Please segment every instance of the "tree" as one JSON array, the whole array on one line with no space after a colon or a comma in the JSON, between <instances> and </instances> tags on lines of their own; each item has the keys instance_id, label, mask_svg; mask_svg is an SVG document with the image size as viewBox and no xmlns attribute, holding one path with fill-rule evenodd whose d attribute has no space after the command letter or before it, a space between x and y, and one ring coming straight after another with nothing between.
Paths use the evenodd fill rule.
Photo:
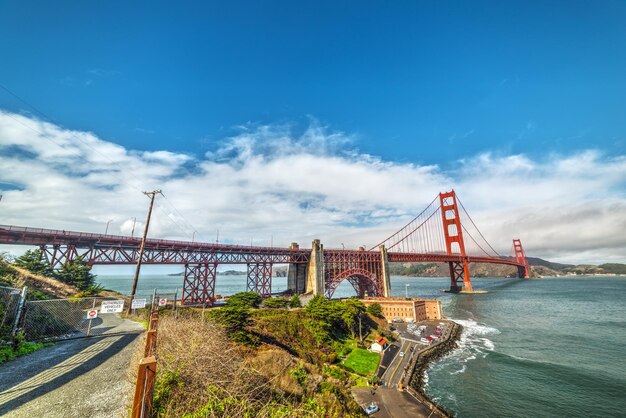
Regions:
<instances>
[{"instance_id":1,"label":"tree","mask_svg":"<svg viewBox=\"0 0 626 418\"><path fill-rule=\"evenodd\" d=\"M296 293L295 295L293 295L289 302L289 307L292 308L298 308L302 307L302 305L299 297Z\"/></svg>"},{"instance_id":2,"label":"tree","mask_svg":"<svg viewBox=\"0 0 626 418\"><path fill-rule=\"evenodd\" d=\"M380 317L382 313L382 309L381 305L377 303L373 303L367 307L367 312L371 315L375 317Z\"/></svg>"},{"instance_id":3,"label":"tree","mask_svg":"<svg viewBox=\"0 0 626 418\"><path fill-rule=\"evenodd\" d=\"M73 285L82 290L87 290L96 286L95 280L96 276L91 273L91 267L84 261L82 257L78 257L71 261L66 261L58 272L54 274L55 277L68 284Z\"/></svg>"},{"instance_id":4,"label":"tree","mask_svg":"<svg viewBox=\"0 0 626 418\"><path fill-rule=\"evenodd\" d=\"M342 304L343 312L341 313L341 317L345 325L346 329L350 331L353 337L355 337L355 327L359 324L359 320L366 310L364 305L361 301L357 299L352 298L345 300Z\"/></svg>"},{"instance_id":5,"label":"tree","mask_svg":"<svg viewBox=\"0 0 626 418\"><path fill-rule=\"evenodd\" d=\"M43 259L43 255L40 249L26 251L23 255L15 259L14 264L20 267L28 270L33 273L48 276L52 275L53 272L50 266Z\"/></svg>"},{"instance_id":6,"label":"tree","mask_svg":"<svg viewBox=\"0 0 626 418\"><path fill-rule=\"evenodd\" d=\"M237 306L245 308L258 308L262 301L262 297L255 292L242 292L232 295L228 300L228 306Z\"/></svg>"}]
</instances>

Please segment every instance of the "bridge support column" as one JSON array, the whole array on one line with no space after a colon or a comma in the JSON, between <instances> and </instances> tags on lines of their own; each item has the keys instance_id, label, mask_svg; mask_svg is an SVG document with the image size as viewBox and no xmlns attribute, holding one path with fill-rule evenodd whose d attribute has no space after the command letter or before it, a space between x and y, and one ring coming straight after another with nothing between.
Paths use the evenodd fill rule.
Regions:
<instances>
[{"instance_id":1,"label":"bridge support column","mask_svg":"<svg viewBox=\"0 0 626 418\"><path fill-rule=\"evenodd\" d=\"M513 247L515 255L516 261L524 266L518 266L518 278L530 278L530 270L520 239L513 239Z\"/></svg>"},{"instance_id":2,"label":"bridge support column","mask_svg":"<svg viewBox=\"0 0 626 418\"><path fill-rule=\"evenodd\" d=\"M256 263L247 265L247 290L259 293L263 298L267 298L271 296L272 288L272 263Z\"/></svg>"},{"instance_id":3,"label":"bridge support column","mask_svg":"<svg viewBox=\"0 0 626 418\"><path fill-rule=\"evenodd\" d=\"M217 263L204 263L192 265L185 263L184 279L182 295L182 304L203 304L212 305L215 299L215 287L217 268Z\"/></svg>"},{"instance_id":4,"label":"bridge support column","mask_svg":"<svg viewBox=\"0 0 626 418\"><path fill-rule=\"evenodd\" d=\"M306 293L311 293L314 295L325 295L324 274L324 259L323 246L318 238L312 242L311 255L307 271Z\"/></svg>"},{"instance_id":5,"label":"bridge support column","mask_svg":"<svg viewBox=\"0 0 626 418\"><path fill-rule=\"evenodd\" d=\"M446 249L446 253L450 255L454 254L457 248L462 260L457 262L449 262L451 282L450 292L459 292L458 280L463 279L463 291L473 292L473 287L471 283L461 224L455 192L453 190L449 192L439 194Z\"/></svg>"},{"instance_id":6,"label":"bridge support column","mask_svg":"<svg viewBox=\"0 0 626 418\"><path fill-rule=\"evenodd\" d=\"M463 261L449 262L450 276L451 279L450 292L456 293L462 290L467 291L473 291L473 287L470 278L469 269L468 265L467 260L464 259ZM459 287L459 281L462 281L463 285Z\"/></svg>"},{"instance_id":7,"label":"bridge support column","mask_svg":"<svg viewBox=\"0 0 626 418\"><path fill-rule=\"evenodd\" d=\"M383 295L381 296L387 297L391 297L391 289L390 282L389 269L388 256L387 251L384 245L380 245L379 249L381 253L381 273L383 285Z\"/></svg>"},{"instance_id":8,"label":"bridge support column","mask_svg":"<svg viewBox=\"0 0 626 418\"><path fill-rule=\"evenodd\" d=\"M294 294L300 294L305 293L305 290L307 278L307 265L298 263L290 263L288 266L287 276L288 280L288 291ZM290 249L295 250L299 250L299 245L296 243L291 243Z\"/></svg>"}]
</instances>

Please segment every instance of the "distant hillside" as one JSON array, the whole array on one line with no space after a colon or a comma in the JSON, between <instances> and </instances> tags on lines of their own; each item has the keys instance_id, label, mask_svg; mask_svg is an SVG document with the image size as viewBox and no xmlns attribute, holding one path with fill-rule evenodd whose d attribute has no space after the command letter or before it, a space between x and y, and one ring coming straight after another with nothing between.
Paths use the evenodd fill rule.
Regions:
<instances>
[{"instance_id":1,"label":"distant hillside","mask_svg":"<svg viewBox=\"0 0 626 418\"><path fill-rule=\"evenodd\" d=\"M536 257L528 257L527 259L531 267L532 277L572 275L615 274L626 274L626 264L622 264L614 263L595 266L591 265L581 265L565 264L553 262ZM424 262L420 263L389 263L390 275L421 277L449 277L449 266L445 263L439 263ZM470 270L473 277L517 277L517 268L513 266L495 264L479 263L470 263ZM287 275L287 266L274 267L274 276L279 277Z\"/></svg>"},{"instance_id":2,"label":"distant hillside","mask_svg":"<svg viewBox=\"0 0 626 418\"><path fill-rule=\"evenodd\" d=\"M536 257L528 257L527 259L531 268L531 273L532 277L552 276L575 275L593 275L616 274L626 274L626 264L613 263L598 265L578 265L564 264L552 262ZM394 275L424 277L449 277L449 271L448 265L443 263L392 263L390 266L390 273ZM517 277L517 268L513 266L495 264L479 263L470 263L470 270L473 277Z\"/></svg>"}]
</instances>

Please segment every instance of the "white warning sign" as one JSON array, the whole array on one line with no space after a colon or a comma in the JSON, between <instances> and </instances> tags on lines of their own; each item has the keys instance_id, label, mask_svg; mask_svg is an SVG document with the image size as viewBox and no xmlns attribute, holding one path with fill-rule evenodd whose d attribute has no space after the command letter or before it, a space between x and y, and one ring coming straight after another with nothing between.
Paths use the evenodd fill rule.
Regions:
<instances>
[{"instance_id":1,"label":"white warning sign","mask_svg":"<svg viewBox=\"0 0 626 418\"><path fill-rule=\"evenodd\" d=\"M113 313L119 313L123 311L124 305L124 300L113 300L109 301L103 301L101 305L100 311L102 314Z\"/></svg>"},{"instance_id":2,"label":"white warning sign","mask_svg":"<svg viewBox=\"0 0 626 418\"><path fill-rule=\"evenodd\" d=\"M146 304L146 298L141 298L143 299L133 299L131 306L132 309L136 309L145 308Z\"/></svg>"}]
</instances>

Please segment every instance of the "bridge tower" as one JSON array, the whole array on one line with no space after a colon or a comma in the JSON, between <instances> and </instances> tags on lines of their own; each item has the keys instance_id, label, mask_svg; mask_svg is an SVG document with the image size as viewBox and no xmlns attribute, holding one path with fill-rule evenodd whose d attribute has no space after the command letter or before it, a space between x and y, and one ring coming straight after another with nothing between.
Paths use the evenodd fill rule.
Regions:
<instances>
[{"instance_id":1,"label":"bridge tower","mask_svg":"<svg viewBox=\"0 0 626 418\"><path fill-rule=\"evenodd\" d=\"M457 292L461 290L468 291L473 291L473 287L471 283L467 258L463 237L461 224L455 191L452 191L439 194L442 219L447 255L457 254L453 251L454 247L458 247L459 261L449 262L449 267L451 282L450 292ZM461 279L463 282L462 288L458 285Z\"/></svg>"},{"instance_id":2,"label":"bridge tower","mask_svg":"<svg viewBox=\"0 0 626 418\"><path fill-rule=\"evenodd\" d=\"M530 270L523 248L520 239L513 239L513 246L515 257L515 261L523 265L523 267L519 266L518 269L518 278L530 278Z\"/></svg>"}]
</instances>

